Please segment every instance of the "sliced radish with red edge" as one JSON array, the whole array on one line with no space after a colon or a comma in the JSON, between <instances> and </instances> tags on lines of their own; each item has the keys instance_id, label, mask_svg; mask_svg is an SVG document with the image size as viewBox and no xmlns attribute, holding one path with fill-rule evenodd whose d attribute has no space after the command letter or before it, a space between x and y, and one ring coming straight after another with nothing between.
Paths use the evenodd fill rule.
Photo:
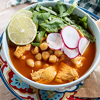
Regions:
<instances>
[{"instance_id":1,"label":"sliced radish with red edge","mask_svg":"<svg viewBox=\"0 0 100 100\"><path fill-rule=\"evenodd\" d=\"M79 40L78 45L78 50L81 55L83 55L90 42L87 38L83 37L82 36Z\"/></svg>"},{"instance_id":2,"label":"sliced radish with red edge","mask_svg":"<svg viewBox=\"0 0 100 100\"><path fill-rule=\"evenodd\" d=\"M70 58L74 58L78 56L79 55L78 48L72 49L70 49L65 46L63 46L64 53Z\"/></svg>"},{"instance_id":3,"label":"sliced radish with red edge","mask_svg":"<svg viewBox=\"0 0 100 100\"><path fill-rule=\"evenodd\" d=\"M62 41L61 34L59 33L50 33L47 37L47 41L48 45L51 49L58 50L62 48Z\"/></svg>"},{"instance_id":4,"label":"sliced radish with red edge","mask_svg":"<svg viewBox=\"0 0 100 100\"><path fill-rule=\"evenodd\" d=\"M70 26L67 26L63 28L61 32L61 36L65 46L68 48L73 49L77 47L79 39L80 39L79 33L78 32L74 27Z\"/></svg>"}]
</instances>

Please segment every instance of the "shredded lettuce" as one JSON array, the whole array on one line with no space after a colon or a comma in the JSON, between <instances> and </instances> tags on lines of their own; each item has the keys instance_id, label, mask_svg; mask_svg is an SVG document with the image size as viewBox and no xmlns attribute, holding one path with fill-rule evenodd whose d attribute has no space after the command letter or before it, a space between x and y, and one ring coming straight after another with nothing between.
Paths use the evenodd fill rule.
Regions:
<instances>
[{"instance_id":1,"label":"shredded lettuce","mask_svg":"<svg viewBox=\"0 0 100 100\"><path fill-rule=\"evenodd\" d=\"M81 32L91 43L95 42L95 37L87 31L81 26L76 24L77 25L72 25L73 27L80 31L81 31Z\"/></svg>"},{"instance_id":2,"label":"shredded lettuce","mask_svg":"<svg viewBox=\"0 0 100 100\"><path fill-rule=\"evenodd\" d=\"M36 11L33 12L33 18L32 16L33 21L37 24L40 24L46 22L50 16L50 13L40 13Z\"/></svg>"},{"instance_id":3,"label":"shredded lettuce","mask_svg":"<svg viewBox=\"0 0 100 100\"><path fill-rule=\"evenodd\" d=\"M50 21L45 23L41 23L40 26L45 30L50 33L51 32L57 32L61 29L66 26L61 18L56 17L52 16L50 17Z\"/></svg>"},{"instance_id":4,"label":"shredded lettuce","mask_svg":"<svg viewBox=\"0 0 100 100\"><path fill-rule=\"evenodd\" d=\"M73 3L67 10L67 6L62 2L60 1L59 0L55 6L55 9L51 7L47 7L49 8L39 5L38 3L35 8L30 8L30 11L34 12L33 13L33 14L32 18L35 23L38 24L39 27L37 31L38 31L38 33L34 42L39 43L40 43L41 40L43 36L47 36L47 33L56 32L60 32L61 29L68 25L70 25L77 29L78 30L83 34L84 34L85 37L92 42L95 42L95 37L87 31L87 26L88 28L87 22L88 18L87 20L87 16L85 16L82 18L81 18L76 15L74 15L72 14L74 10L77 6L77 3ZM42 27L42 31L41 29Z\"/></svg>"},{"instance_id":5,"label":"shredded lettuce","mask_svg":"<svg viewBox=\"0 0 100 100\"><path fill-rule=\"evenodd\" d=\"M33 43L32 41L31 45L34 46L40 46L41 43Z\"/></svg>"},{"instance_id":6,"label":"shredded lettuce","mask_svg":"<svg viewBox=\"0 0 100 100\"><path fill-rule=\"evenodd\" d=\"M33 6L32 8L31 6L30 11L33 12L34 10Z\"/></svg>"},{"instance_id":7,"label":"shredded lettuce","mask_svg":"<svg viewBox=\"0 0 100 100\"><path fill-rule=\"evenodd\" d=\"M79 18L79 20L82 26L86 29L87 29L87 16L82 17L84 18Z\"/></svg>"},{"instance_id":8,"label":"shredded lettuce","mask_svg":"<svg viewBox=\"0 0 100 100\"><path fill-rule=\"evenodd\" d=\"M70 18L66 17L64 19L66 22L68 22L69 24L78 30L81 31L82 34L89 40L92 42L95 42L95 39L94 36L89 33L86 29L87 29L87 16L84 16L83 18L79 18L78 16L77 18L71 19ZM85 25L84 28L83 25ZM79 19L81 19L81 21ZM82 21L85 20L85 21ZM85 22L83 23L83 22ZM80 25L80 24L82 24ZM76 16L76 15L75 15ZM75 19L75 20L74 19ZM77 21L77 22L76 21ZM86 23L86 24L85 24ZM82 26L81 25L82 25Z\"/></svg>"},{"instance_id":9,"label":"shredded lettuce","mask_svg":"<svg viewBox=\"0 0 100 100\"><path fill-rule=\"evenodd\" d=\"M43 10L52 14L57 16L57 13L51 9L40 5L38 4L36 8L37 11Z\"/></svg>"},{"instance_id":10,"label":"shredded lettuce","mask_svg":"<svg viewBox=\"0 0 100 100\"><path fill-rule=\"evenodd\" d=\"M77 6L77 3L76 2L72 4L65 13L63 13L62 17L63 15L63 17L68 16L72 13Z\"/></svg>"},{"instance_id":11,"label":"shredded lettuce","mask_svg":"<svg viewBox=\"0 0 100 100\"><path fill-rule=\"evenodd\" d=\"M62 17L63 13L67 10L67 6L62 2L58 1L56 7L56 8L59 12L60 13L60 17Z\"/></svg>"}]
</instances>

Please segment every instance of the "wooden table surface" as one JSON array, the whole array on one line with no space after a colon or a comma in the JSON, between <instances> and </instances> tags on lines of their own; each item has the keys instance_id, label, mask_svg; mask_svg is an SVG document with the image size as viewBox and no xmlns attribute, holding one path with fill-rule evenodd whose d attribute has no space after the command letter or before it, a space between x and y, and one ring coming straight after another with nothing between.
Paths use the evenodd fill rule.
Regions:
<instances>
[{"instance_id":1,"label":"wooden table surface","mask_svg":"<svg viewBox=\"0 0 100 100\"><path fill-rule=\"evenodd\" d=\"M6 27L13 14L17 11L31 4L23 4L8 8L7 7L7 1L9 0L0 0L0 37L2 33ZM2 81L0 77L0 100L18 100L14 95L10 93L10 92L6 87Z\"/></svg>"}]
</instances>

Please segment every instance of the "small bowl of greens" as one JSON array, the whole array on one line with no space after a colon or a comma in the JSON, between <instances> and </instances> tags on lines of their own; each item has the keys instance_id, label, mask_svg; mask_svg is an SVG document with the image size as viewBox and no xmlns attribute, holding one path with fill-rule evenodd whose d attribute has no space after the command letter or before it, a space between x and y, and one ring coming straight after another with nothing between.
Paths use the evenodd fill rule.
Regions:
<instances>
[{"instance_id":1,"label":"small bowl of greens","mask_svg":"<svg viewBox=\"0 0 100 100\"><path fill-rule=\"evenodd\" d=\"M62 3L64 2L57 1L59 2L55 2L49 1L51 2L46 2L38 3L31 5L19 11L13 15L4 33L3 38L3 50L7 61L10 67L14 72L17 76L30 85L39 89L47 90L60 91L64 91L69 87L75 86L75 85L84 80L88 77L98 64L100 55L100 41L99 36L100 38L100 33L98 28L93 19L86 13L80 9L78 7L76 3L71 4L73 5L67 4Z\"/></svg>"}]
</instances>

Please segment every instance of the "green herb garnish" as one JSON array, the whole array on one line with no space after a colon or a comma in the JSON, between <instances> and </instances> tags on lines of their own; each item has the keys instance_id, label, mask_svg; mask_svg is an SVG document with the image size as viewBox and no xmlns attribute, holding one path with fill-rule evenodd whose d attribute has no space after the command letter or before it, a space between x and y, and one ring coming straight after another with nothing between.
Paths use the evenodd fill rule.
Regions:
<instances>
[{"instance_id":1,"label":"green herb garnish","mask_svg":"<svg viewBox=\"0 0 100 100\"><path fill-rule=\"evenodd\" d=\"M36 43L40 43L41 40L43 36L47 36L47 33L56 32L60 32L61 29L68 25L70 25L77 29L79 31L89 40L91 41L89 42L95 42L95 37L87 31L87 16L85 16L82 18L81 18L76 15L74 15L72 14L74 10L77 6L77 3L73 3L67 10L67 6L62 2L58 1L56 5L55 4L55 9L51 7L45 7L38 4L35 8L30 8L30 11L34 12L33 13L33 14L32 18L35 23L40 27L42 27L40 28L38 28L38 33L34 42ZM42 30L40 29L42 28Z\"/></svg>"}]
</instances>

